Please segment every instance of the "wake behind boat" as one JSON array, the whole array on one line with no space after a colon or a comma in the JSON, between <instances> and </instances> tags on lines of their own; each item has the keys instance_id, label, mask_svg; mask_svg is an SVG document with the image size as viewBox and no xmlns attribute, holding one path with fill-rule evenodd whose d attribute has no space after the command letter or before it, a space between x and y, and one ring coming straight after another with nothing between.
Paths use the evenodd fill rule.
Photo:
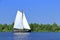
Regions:
<instances>
[{"instance_id":1,"label":"wake behind boat","mask_svg":"<svg viewBox=\"0 0 60 40\"><path fill-rule=\"evenodd\" d=\"M31 32L31 29L29 25L25 16L24 12L22 12L18 10L17 13L14 24L14 32Z\"/></svg>"}]
</instances>

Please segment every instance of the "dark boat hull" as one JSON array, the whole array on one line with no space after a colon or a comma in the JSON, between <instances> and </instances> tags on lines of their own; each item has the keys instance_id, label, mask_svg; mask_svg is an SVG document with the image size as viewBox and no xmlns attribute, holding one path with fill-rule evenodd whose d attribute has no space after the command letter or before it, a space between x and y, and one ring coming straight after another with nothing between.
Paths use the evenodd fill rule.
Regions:
<instances>
[{"instance_id":1,"label":"dark boat hull","mask_svg":"<svg viewBox=\"0 0 60 40\"><path fill-rule=\"evenodd\" d=\"M31 30L26 29L22 30L24 29L14 29L14 32L31 32Z\"/></svg>"}]
</instances>

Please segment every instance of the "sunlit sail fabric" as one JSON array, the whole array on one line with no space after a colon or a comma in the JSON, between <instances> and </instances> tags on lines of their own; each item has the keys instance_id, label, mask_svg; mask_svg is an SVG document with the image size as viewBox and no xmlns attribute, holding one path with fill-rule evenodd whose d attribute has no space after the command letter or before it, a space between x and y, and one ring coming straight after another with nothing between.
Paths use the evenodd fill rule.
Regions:
<instances>
[{"instance_id":1,"label":"sunlit sail fabric","mask_svg":"<svg viewBox=\"0 0 60 40\"><path fill-rule=\"evenodd\" d=\"M23 29L23 27L22 20L23 22L22 17L22 12L18 11L17 10L16 20L15 18L14 28L19 29Z\"/></svg>"},{"instance_id":2,"label":"sunlit sail fabric","mask_svg":"<svg viewBox=\"0 0 60 40\"><path fill-rule=\"evenodd\" d=\"M24 13L19 11L17 11L16 19L15 20L14 24L14 28L19 29L30 29L29 25L28 24L27 20Z\"/></svg>"},{"instance_id":3,"label":"sunlit sail fabric","mask_svg":"<svg viewBox=\"0 0 60 40\"><path fill-rule=\"evenodd\" d=\"M27 20L24 13L23 14L23 27L26 29L30 29L29 25L28 24Z\"/></svg>"}]
</instances>

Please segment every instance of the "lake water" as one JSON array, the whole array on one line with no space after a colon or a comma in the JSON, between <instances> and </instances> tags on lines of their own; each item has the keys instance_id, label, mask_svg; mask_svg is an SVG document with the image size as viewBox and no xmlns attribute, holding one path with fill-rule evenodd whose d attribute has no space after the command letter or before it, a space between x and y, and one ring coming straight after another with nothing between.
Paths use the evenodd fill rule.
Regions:
<instances>
[{"instance_id":1,"label":"lake water","mask_svg":"<svg viewBox=\"0 0 60 40\"><path fill-rule=\"evenodd\" d=\"M25 33L19 33L7 32L0 32L0 40L60 40L60 32L37 32Z\"/></svg>"}]
</instances>

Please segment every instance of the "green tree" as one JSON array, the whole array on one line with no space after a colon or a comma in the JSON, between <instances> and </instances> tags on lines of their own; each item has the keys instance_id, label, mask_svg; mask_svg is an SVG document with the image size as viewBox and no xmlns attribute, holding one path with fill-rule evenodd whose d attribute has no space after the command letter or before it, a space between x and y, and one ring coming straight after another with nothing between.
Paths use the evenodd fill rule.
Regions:
<instances>
[{"instance_id":1,"label":"green tree","mask_svg":"<svg viewBox=\"0 0 60 40\"><path fill-rule=\"evenodd\" d=\"M0 32L2 32L2 24L0 24Z\"/></svg>"}]
</instances>

